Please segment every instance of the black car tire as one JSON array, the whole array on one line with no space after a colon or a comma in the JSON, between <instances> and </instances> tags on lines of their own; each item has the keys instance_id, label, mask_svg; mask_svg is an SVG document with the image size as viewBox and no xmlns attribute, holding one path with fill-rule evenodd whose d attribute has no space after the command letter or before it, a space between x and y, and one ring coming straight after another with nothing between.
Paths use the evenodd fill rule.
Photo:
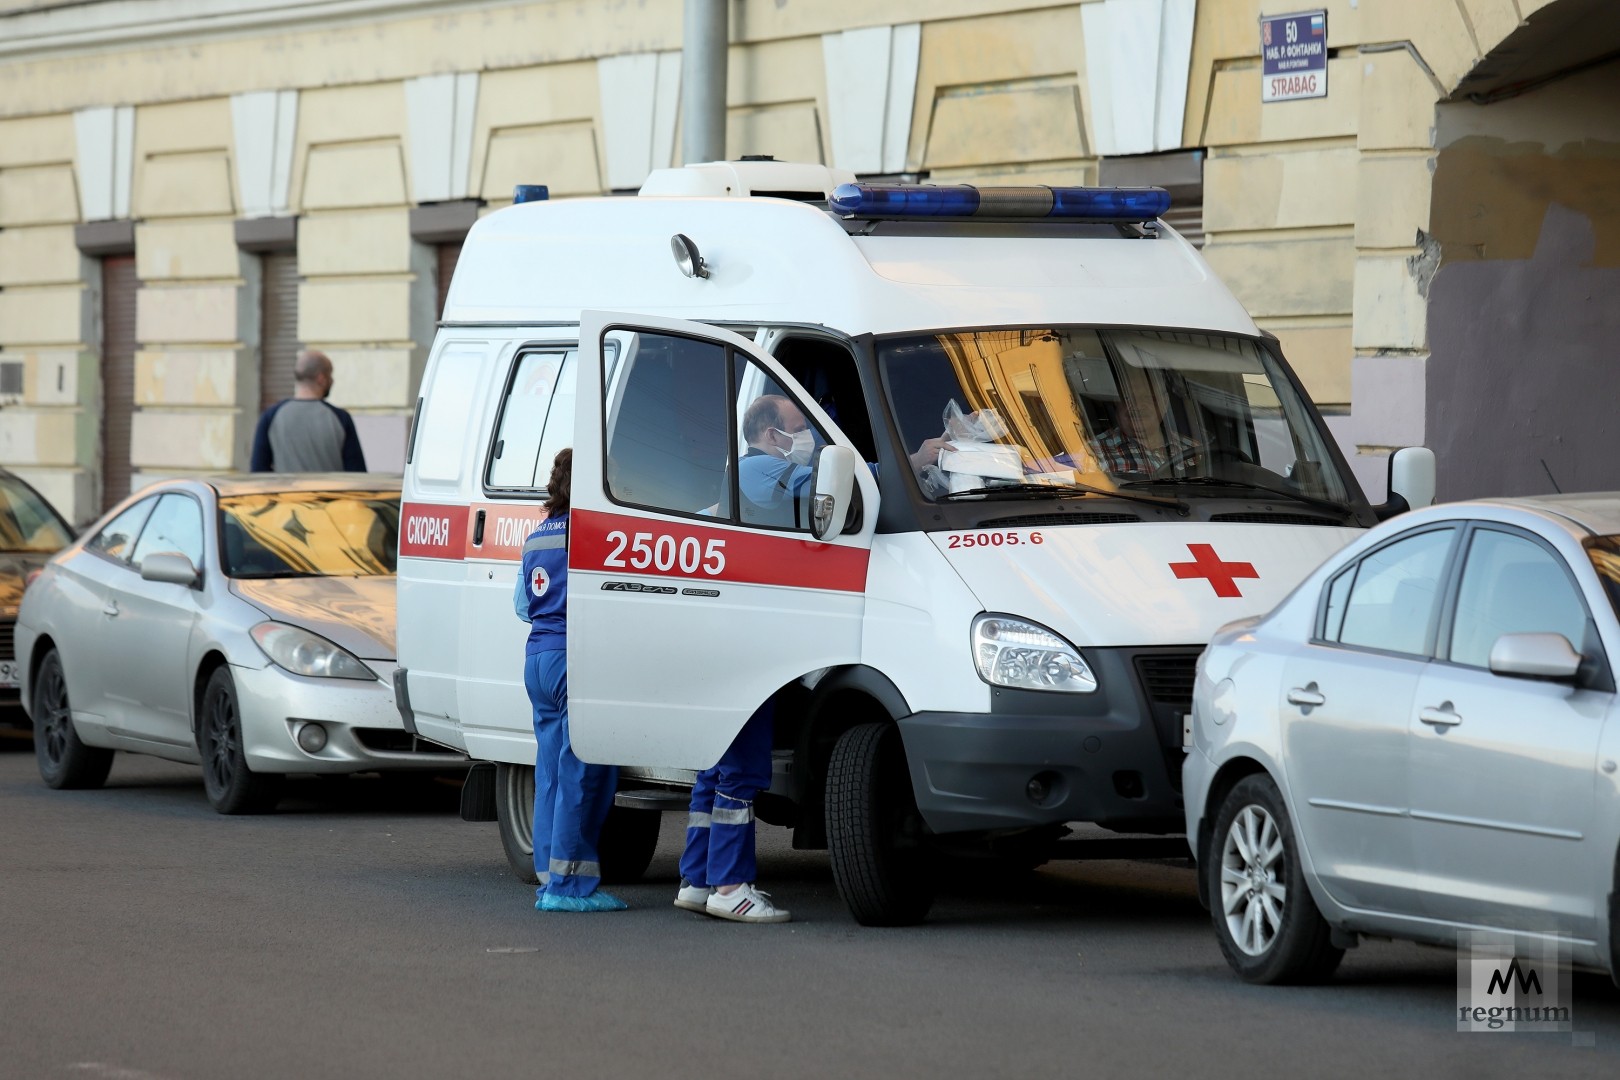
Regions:
<instances>
[{"instance_id":1,"label":"black car tire","mask_svg":"<svg viewBox=\"0 0 1620 1080\"><path fill-rule=\"evenodd\" d=\"M44 657L34 678L33 692L34 742L37 766L44 782L52 789L89 789L102 787L110 771L114 750L88 746L79 739L73 723L65 676L59 653L53 648Z\"/></svg>"},{"instance_id":2,"label":"black car tire","mask_svg":"<svg viewBox=\"0 0 1620 1080\"><path fill-rule=\"evenodd\" d=\"M870 926L902 926L921 922L934 902L936 882L924 827L916 806L899 731L890 723L869 723L847 730L835 743L829 763L825 795L827 839L836 888L857 922Z\"/></svg>"},{"instance_id":3,"label":"black car tire","mask_svg":"<svg viewBox=\"0 0 1620 1080\"><path fill-rule=\"evenodd\" d=\"M210 804L218 813L228 815L267 813L274 809L282 794L284 776L252 772L246 761L242 743L241 717L233 680L227 667L221 666L211 673L203 694L201 719L198 730L198 746L202 761L205 793Z\"/></svg>"},{"instance_id":4,"label":"black car tire","mask_svg":"<svg viewBox=\"0 0 1620 1080\"><path fill-rule=\"evenodd\" d=\"M1255 773L1240 780L1225 797L1218 812L1203 866L1217 941L1230 966L1246 981L1262 984L1316 983L1329 977L1342 960L1343 950L1333 946L1330 929L1310 894L1299 855L1298 842L1280 792L1269 776Z\"/></svg>"}]
</instances>

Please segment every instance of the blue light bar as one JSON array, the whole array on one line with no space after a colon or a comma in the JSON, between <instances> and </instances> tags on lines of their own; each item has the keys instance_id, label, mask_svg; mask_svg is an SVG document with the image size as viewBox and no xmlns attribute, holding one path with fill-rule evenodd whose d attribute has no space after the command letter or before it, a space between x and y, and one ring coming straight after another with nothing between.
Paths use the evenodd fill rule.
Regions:
<instances>
[{"instance_id":1,"label":"blue light bar","mask_svg":"<svg viewBox=\"0 0 1620 1080\"><path fill-rule=\"evenodd\" d=\"M519 184L514 186L513 203L516 204L539 201L545 201L549 199L549 190L547 185L539 184Z\"/></svg>"},{"instance_id":2,"label":"blue light bar","mask_svg":"<svg viewBox=\"0 0 1620 1080\"><path fill-rule=\"evenodd\" d=\"M1105 222L1139 222L1155 220L1170 208L1170 195L1158 187L1124 188L1054 187L1041 186L1015 187L843 184L836 188L829 202L832 211L846 217L873 219L943 217L956 218L1040 219L1045 218Z\"/></svg>"}]
</instances>

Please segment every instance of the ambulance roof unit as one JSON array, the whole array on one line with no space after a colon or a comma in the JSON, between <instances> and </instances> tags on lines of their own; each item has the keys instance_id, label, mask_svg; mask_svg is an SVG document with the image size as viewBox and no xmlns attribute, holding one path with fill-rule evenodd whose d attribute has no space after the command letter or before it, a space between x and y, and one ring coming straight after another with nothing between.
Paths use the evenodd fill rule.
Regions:
<instances>
[{"instance_id":1,"label":"ambulance roof unit","mask_svg":"<svg viewBox=\"0 0 1620 1080\"><path fill-rule=\"evenodd\" d=\"M655 171L635 198L595 198L513 205L480 219L466 238L442 319L449 325L566 323L610 294L623 309L729 323L814 323L852 333L889 333L957 325L969 303L979 324L1163 325L1169 311L1180 328L1255 335L1255 325L1190 244L1161 222L1145 228L1118 225L1133 214L1144 222L1159 210L1149 198L1137 211L1106 189L1050 189L890 188L855 185L849 173L815 165L742 160ZM675 235L685 236L702 260L707 276L686 276L670 252ZM1045 198L1060 212L1066 199L1071 217L1010 217ZM592 248L598 256L581 263L580 249Z\"/></svg>"}]
</instances>

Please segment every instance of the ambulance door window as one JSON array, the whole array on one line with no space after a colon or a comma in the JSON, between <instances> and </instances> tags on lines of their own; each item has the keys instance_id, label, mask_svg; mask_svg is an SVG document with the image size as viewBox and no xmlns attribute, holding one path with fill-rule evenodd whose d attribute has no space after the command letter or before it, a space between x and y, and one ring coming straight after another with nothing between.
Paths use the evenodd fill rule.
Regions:
<instances>
[{"instance_id":1,"label":"ambulance door window","mask_svg":"<svg viewBox=\"0 0 1620 1080\"><path fill-rule=\"evenodd\" d=\"M622 363L607 357L608 407L606 421L605 480L609 496L616 502L666 512L731 518L730 484L727 479L732 427L726 348L718 343L656 332L619 332Z\"/></svg>"},{"instance_id":2,"label":"ambulance door window","mask_svg":"<svg viewBox=\"0 0 1620 1080\"><path fill-rule=\"evenodd\" d=\"M577 348L525 351L516 356L507 384L485 473L485 488L492 491L532 491L544 485L557 450L571 444Z\"/></svg>"}]
</instances>

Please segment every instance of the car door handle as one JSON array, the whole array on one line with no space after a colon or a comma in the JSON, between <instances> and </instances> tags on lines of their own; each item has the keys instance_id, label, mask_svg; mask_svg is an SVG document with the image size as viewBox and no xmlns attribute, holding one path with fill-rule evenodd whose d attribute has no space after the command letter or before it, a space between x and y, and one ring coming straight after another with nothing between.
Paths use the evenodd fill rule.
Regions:
<instances>
[{"instance_id":1,"label":"car door handle","mask_svg":"<svg viewBox=\"0 0 1620 1080\"><path fill-rule=\"evenodd\" d=\"M1454 711L1451 703L1447 702L1438 708L1423 708L1419 714L1420 721L1437 729L1442 729L1451 727L1461 723L1462 717Z\"/></svg>"},{"instance_id":2,"label":"car door handle","mask_svg":"<svg viewBox=\"0 0 1620 1080\"><path fill-rule=\"evenodd\" d=\"M102 610L103 614L110 617L116 617L121 613L116 601L109 601L104 604Z\"/></svg>"},{"instance_id":3,"label":"car door handle","mask_svg":"<svg viewBox=\"0 0 1620 1080\"><path fill-rule=\"evenodd\" d=\"M1325 702L1325 696L1317 690L1317 686L1314 682L1303 688L1292 688L1288 693L1286 699L1289 703L1304 708L1322 706Z\"/></svg>"}]
</instances>

